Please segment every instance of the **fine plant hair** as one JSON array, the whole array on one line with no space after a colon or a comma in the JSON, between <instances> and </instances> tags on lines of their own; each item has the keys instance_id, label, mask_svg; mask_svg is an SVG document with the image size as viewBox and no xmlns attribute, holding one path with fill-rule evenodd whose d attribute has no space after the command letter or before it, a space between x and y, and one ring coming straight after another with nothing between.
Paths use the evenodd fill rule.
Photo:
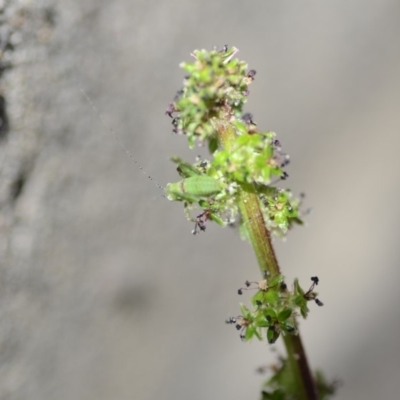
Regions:
<instances>
[{"instance_id":1,"label":"fine plant hair","mask_svg":"<svg viewBox=\"0 0 400 400\"><path fill-rule=\"evenodd\" d=\"M329 382L319 370L312 372L305 352L298 327L298 318L307 318L310 303L317 307L324 306L315 290L320 278L312 275L310 284L304 289L297 278L288 286L280 269L271 240L272 236L284 238L294 226L303 224L302 195L296 196L288 189L280 187L281 182L289 178L286 168L290 160L289 155L284 152L275 132L261 130L250 113L244 113L243 108L249 94L249 87L255 79L256 71L248 68L246 63L236 58L238 48L225 46L221 49L196 50L191 53L192 60L180 64L185 73L183 87L178 90L173 101L168 106L164 114L171 118L173 132L186 137L191 149L197 143L208 147L211 159L197 159L193 164L176 157L171 158L181 179L163 187L148 175L112 128L105 124L104 119L86 93L80 88L82 93L122 148L146 177L162 190L167 200L183 202L185 216L193 226L192 234L205 233L209 223L237 227L243 239L249 241L253 248L261 275L260 280L245 281L243 287L236 289L239 296L248 291L252 294L249 304L239 304L240 314L227 318L226 323L235 327L241 340L246 342L257 339L273 345L280 337L286 347L286 356L280 356L271 368L260 368L260 372L269 371L269 376L261 389L261 399L286 400L323 400L333 397L338 382Z\"/></svg>"}]
</instances>

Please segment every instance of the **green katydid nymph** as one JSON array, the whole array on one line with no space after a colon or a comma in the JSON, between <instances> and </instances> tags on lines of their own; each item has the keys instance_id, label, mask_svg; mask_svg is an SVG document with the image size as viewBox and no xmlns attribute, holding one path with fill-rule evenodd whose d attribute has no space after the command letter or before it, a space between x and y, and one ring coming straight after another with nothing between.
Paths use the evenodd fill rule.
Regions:
<instances>
[{"instance_id":1,"label":"green katydid nymph","mask_svg":"<svg viewBox=\"0 0 400 400\"><path fill-rule=\"evenodd\" d=\"M197 167L185 162L177 157L172 157L171 160L178 165L177 170L180 176L185 179L178 182L167 184L165 191L167 198L174 201L185 201L191 203L195 203L212 197L221 192L225 188L221 181L207 175L206 170L207 162L204 161Z\"/></svg>"},{"instance_id":2,"label":"green katydid nymph","mask_svg":"<svg viewBox=\"0 0 400 400\"><path fill-rule=\"evenodd\" d=\"M223 190L223 186L220 181L208 176L193 176L174 183L167 184L165 191L168 199L176 201L186 201L192 203L194 203L218 194Z\"/></svg>"},{"instance_id":3,"label":"green katydid nymph","mask_svg":"<svg viewBox=\"0 0 400 400\"><path fill-rule=\"evenodd\" d=\"M202 161L193 165L186 162L177 157L172 157L172 161L178 165L177 170L179 174L183 178L180 182L166 184L165 193L169 200L184 202L185 212L187 219L195 223L195 227L192 233L196 234L200 231L204 231L208 220L211 220L222 226L226 225L232 221L233 217L237 214L236 207L232 211L232 205L227 203L227 199L232 198L227 194L235 190L231 185L228 191L228 186L222 180L207 174L210 171L208 161ZM195 219L191 217L190 211L197 206L203 210L202 214L197 215Z\"/></svg>"}]
</instances>

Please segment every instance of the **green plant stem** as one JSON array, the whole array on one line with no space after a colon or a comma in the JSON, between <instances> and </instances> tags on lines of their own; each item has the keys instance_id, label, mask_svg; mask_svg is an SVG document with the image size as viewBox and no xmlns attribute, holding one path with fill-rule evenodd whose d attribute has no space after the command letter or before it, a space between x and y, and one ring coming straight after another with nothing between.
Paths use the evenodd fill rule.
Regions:
<instances>
[{"instance_id":1,"label":"green plant stem","mask_svg":"<svg viewBox=\"0 0 400 400\"><path fill-rule=\"evenodd\" d=\"M258 198L253 187L249 187L247 191L242 191L240 198L239 205L240 211L250 240L256 255L261 272L267 271L271 277L281 274L272 244L269 232L266 226L260 206ZM288 357L288 366L291 371L299 400L318 400L318 396L314 381L311 373L304 348L301 339L300 334L296 335L283 335ZM235 128L230 124L222 119L214 124L218 132L220 142L223 147L228 150L232 149L232 144L236 136Z\"/></svg>"}]
</instances>

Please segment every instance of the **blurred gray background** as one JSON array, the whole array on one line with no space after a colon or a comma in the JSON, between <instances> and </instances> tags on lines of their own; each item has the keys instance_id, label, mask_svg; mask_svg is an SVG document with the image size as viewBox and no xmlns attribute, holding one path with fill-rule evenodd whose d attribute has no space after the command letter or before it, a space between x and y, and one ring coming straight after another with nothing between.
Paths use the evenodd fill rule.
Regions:
<instances>
[{"instance_id":1,"label":"blurred gray background","mask_svg":"<svg viewBox=\"0 0 400 400\"><path fill-rule=\"evenodd\" d=\"M162 184L179 179L169 157L176 154L191 161L202 149L188 150L185 139L171 133L170 119L163 112L181 85L184 73L177 67L193 50L228 44L240 48L239 56L258 72L246 110L251 111L260 128L274 130L292 159L287 184L297 193L306 192L306 207L314 208L305 228L296 228L285 242L276 241L278 258L289 283L297 275L306 287L312 274L320 276L319 297L326 304L322 309L311 304L311 316L300 325L311 365L343 383L336 399L399 399L400 369L399 257L400 143L400 3L396 0L199 1L1 0L0 5L1 96L0 163L0 399L98 399L133 400L174 399L258 399L263 378L254 372L258 366L272 363L276 356L264 342L242 343L234 329L223 322L227 317L238 314L239 298L235 292L244 280L260 277L251 248L232 230L209 225L207 232L194 238L190 233L193 226L185 220L181 204L169 203L124 153L78 90L82 86L147 172Z\"/></svg>"}]
</instances>

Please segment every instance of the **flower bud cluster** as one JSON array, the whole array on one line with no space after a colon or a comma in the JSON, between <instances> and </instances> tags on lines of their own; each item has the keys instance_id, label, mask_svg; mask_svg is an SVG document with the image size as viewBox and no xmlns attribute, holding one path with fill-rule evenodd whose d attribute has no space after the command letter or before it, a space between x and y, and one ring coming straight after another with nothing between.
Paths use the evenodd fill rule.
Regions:
<instances>
[{"instance_id":1,"label":"flower bud cluster","mask_svg":"<svg viewBox=\"0 0 400 400\"><path fill-rule=\"evenodd\" d=\"M293 290L289 291L282 275L278 275L270 279L267 277L259 282L255 282L245 281L245 287L238 289L238 294L242 295L244 290L257 290L256 294L251 298L252 310L241 303L241 315L229 318L226 322L234 325L240 332L240 336L242 340L249 340L255 336L261 341L264 335L270 344L274 344L281 334L292 334L296 335L298 333L295 319L296 315L300 314L305 318L307 317L309 310L307 306L308 301L315 301L318 306L324 305L317 297L317 293L314 292L314 288L319 282L318 277L312 277L312 284L309 290L306 292L301 288L297 279L294 282Z\"/></svg>"},{"instance_id":2,"label":"flower bud cluster","mask_svg":"<svg viewBox=\"0 0 400 400\"><path fill-rule=\"evenodd\" d=\"M215 141L217 135L213 123L213 119L219 119L222 115L229 113L231 117L240 118L243 106L247 99L249 85L253 80L256 73L253 69L247 72L247 64L233 57L238 51L235 47L229 48L225 45L222 50L195 50L192 55L196 59L192 62L185 62L180 65L188 75L185 77L183 89L178 92L174 102L167 108L166 114L172 117L173 131L177 133L187 135L189 146L193 148L196 140L211 143Z\"/></svg>"}]
</instances>

